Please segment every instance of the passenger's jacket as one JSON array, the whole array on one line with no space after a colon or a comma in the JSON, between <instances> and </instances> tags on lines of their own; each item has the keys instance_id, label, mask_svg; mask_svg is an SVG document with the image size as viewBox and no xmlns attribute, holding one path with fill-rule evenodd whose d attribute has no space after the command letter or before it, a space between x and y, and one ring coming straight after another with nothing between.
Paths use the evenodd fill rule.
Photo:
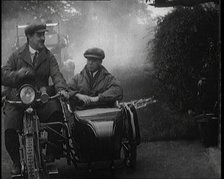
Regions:
<instances>
[{"instance_id":1,"label":"passenger's jacket","mask_svg":"<svg viewBox=\"0 0 224 179\"><path fill-rule=\"evenodd\" d=\"M49 86L49 77L51 77L55 87L55 90L58 91L61 89L66 89L68 88L66 82L61 73L59 70L58 64L55 58L51 52L45 47L40 52L36 60L37 60L37 63L34 67L31 58L31 57L28 44L26 44L20 48L11 55L5 66L3 66L1 70L2 80L2 85L6 86L8 91L7 92L7 98L15 100L19 99L16 95L18 91L16 84L17 84L16 71L23 67L28 67L34 70L35 75L35 79L33 83L37 89L38 89L44 86Z\"/></svg>"},{"instance_id":2,"label":"passenger's jacket","mask_svg":"<svg viewBox=\"0 0 224 179\"><path fill-rule=\"evenodd\" d=\"M121 100L123 97L123 90L120 85L120 82L113 76L108 72L104 66L102 66L94 77L92 80L92 78L86 66L85 66L83 70L78 74L73 77L69 82L68 84L70 89L76 93L79 93L94 97L99 95L99 102L102 103L107 103L114 102L117 100Z\"/></svg>"}]
</instances>

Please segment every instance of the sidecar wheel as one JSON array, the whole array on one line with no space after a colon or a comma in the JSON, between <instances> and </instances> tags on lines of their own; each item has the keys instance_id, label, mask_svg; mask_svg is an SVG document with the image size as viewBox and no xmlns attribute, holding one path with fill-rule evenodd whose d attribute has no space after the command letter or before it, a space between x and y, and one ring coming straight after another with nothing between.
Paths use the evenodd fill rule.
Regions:
<instances>
[{"instance_id":1,"label":"sidecar wheel","mask_svg":"<svg viewBox=\"0 0 224 179\"><path fill-rule=\"evenodd\" d=\"M135 168L136 166L137 151L137 149L136 144L132 143L134 144L129 144L128 148L127 157L125 163L126 161L126 166L129 168Z\"/></svg>"}]
</instances>

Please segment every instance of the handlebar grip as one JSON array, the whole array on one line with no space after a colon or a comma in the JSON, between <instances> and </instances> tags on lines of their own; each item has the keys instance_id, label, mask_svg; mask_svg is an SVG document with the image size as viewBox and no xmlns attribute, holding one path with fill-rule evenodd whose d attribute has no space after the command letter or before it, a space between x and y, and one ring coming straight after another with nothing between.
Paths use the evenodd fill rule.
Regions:
<instances>
[{"instance_id":1,"label":"handlebar grip","mask_svg":"<svg viewBox=\"0 0 224 179\"><path fill-rule=\"evenodd\" d=\"M44 103L49 102L47 101L51 98L50 97L46 92L45 90L44 93L43 91L40 97L41 102Z\"/></svg>"}]
</instances>

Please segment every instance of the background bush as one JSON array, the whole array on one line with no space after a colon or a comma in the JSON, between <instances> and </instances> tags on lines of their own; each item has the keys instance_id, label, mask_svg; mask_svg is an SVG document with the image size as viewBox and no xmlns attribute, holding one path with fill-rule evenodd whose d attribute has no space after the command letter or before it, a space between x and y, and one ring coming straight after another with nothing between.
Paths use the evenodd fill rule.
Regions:
<instances>
[{"instance_id":1,"label":"background bush","mask_svg":"<svg viewBox=\"0 0 224 179\"><path fill-rule=\"evenodd\" d=\"M219 41L220 37L219 33L219 13L216 7L210 6L196 6L194 7L179 7L163 18L159 18L157 27L155 30L155 36L153 40L149 42L148 62L153 65L153 71L146 73L141 69L118 70L113 72L121 81L124 91L124 101L128 101L146 97L155 96L158 102L138 110L139 121L141 134L143 141L179 139L191 139L199 137L196 120L187 114L187 109L197 109L199 105L197 95L198 87L197 85L200 78L205 77L208 79L208 87L210 87L208 102L212 104L217 100L219 92L218 87L220 69L219 68L220 56ZM118 71L123 71L119 75Z\"/></svg>"},{"instance_id":2,"label":"background bush","mask_svg":"<svg viewBox=\"0 0 224 179\"><path fill-rule=\"evenodd\" d=\"M219 16L217 8L213 6L197 6L193 7L179 7L163 18L159 19L158 24L152 46L148 60L153 61L154 65L154 74L153 76L157 83L155 91L157 98L161 99L176 108L177 111L186 111L190 108L196 108L197 100L197 86L198 80L202 77L209 79L209 86L213 87L210 93L210 102L213 103L218 97L219 55L220 55L219 46L219 40L220 36L219 31Z\"/></svg>"}]
</instances>

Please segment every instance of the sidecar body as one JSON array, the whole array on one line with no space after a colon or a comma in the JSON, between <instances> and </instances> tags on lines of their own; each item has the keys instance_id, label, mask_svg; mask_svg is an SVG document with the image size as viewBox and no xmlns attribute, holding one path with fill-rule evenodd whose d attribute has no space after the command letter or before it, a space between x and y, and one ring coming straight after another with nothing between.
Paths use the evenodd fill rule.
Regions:
<instances>
[{"instance_id":1,"label":"sidecar body","mask_svg":"<svg viewBox=\"0 0 224 179\"><path fill-rule=\"evenodd\" d=\"M95 108L91 109L76 111L74 112L74 116L75 120L72 126L71 134L72 134L73 143L75 150L80 162L85 162L89 163L99 161L112 161L116 160L121 159L121 153L123 147L125 155L126 156L124 159L126 162L128 158L132 157L135 165L136 157L136 147L140 142L139 138L140 138L138 123L133 122L134 126L132 126L131 119L128 119L124 109L120 108ZM136 134L136 130L138 134L134 137L133 133ZM132 120L137 120L136 118L132 118Z\"/></svg>"},{"instance_id":2,"label":"sidecar body","mask_svg":"<svg viewBox=\"0 0 224 179\"><path fill-rule=\"evenodd\" d=\"M119 158L119 154L121 146L122 134L122 114L120 109L116 108L97 108L95 109L91 109L79 111L75 111L75 121L72 129L72 135L75 141L78 145L78 155L82 161L87 161L85 162L93 161L108 160L115 159Z\"/></svg>"}]
</instances>

